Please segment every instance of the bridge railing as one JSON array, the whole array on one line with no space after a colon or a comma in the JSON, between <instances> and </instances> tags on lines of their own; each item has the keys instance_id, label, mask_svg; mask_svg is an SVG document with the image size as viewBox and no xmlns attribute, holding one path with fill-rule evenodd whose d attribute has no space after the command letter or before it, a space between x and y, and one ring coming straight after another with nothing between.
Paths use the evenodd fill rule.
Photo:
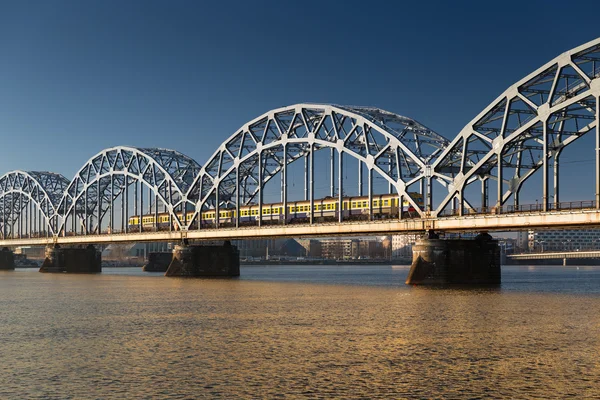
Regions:
<instances>
[{"instance_id":1,"label":"bridge railing","mask_svg":"<svg viewBox=\"0 0 600 400\"><path fill-rule=\"evenodd\" d=\"M462 216L477 215L494 215L503 214L526 213L544 212L543 204L538 203L532 204L516 205L507 205L500 207L477 207L464 209ZM588 201L578 201L554 203L549 203L546 212L554 211L576 210L591 209L596 209L596 202L592 200ZM446 217L459 216L460 214L459 209L448 209L438 214L438 217Z\"/></svg>"}]
</instances>

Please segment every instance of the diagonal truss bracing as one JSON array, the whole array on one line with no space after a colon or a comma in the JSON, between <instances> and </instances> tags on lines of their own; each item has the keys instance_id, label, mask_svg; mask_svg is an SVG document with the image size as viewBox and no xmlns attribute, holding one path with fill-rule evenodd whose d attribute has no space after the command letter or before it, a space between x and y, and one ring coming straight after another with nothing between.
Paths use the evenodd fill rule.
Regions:
<instances>
[{"instance_id":1,"label":"diagonal truss bracing","mask_svg":"<svg viewBox=\"0 0 600 400\"><path fill-rule=\"evenodd\" d=\"M69 183L67 179L62 175L50 172L36 172L12 171L0 177L0 233L3 238L9 237L38 236L47 236L56 234L58 225L57 207Z\"/></svg>"},{"instance_id":2,"label":"diagonal truss bracing","mask_svg":"<svg viewBox=\"0 0 600 400\"><path fill-rule=\"evenodd\" d=\"M243 205L256 203L262 211L264 185L277 175L281 175L281 186L283 209L287 210L287 166L301 158L305 159L306 189L306 200L314 201L314 179L308 175L313 174L314 152L326 149L331 151L330 175L334 176L333 169L342 170L344 156L353 157L365 166L368 172L369 196L372 196L373 172L382 177L389 183L390 193L394 191L411 203L415 209L421 211L421 205L407 193L407 187L423 178L432 159L448 145L447 140L414 120L376 108L311 104L299 104L270 111L249 122L224 142L203 167L187 194L187 198L197 203L193 219L199 218L199 213L205 209L238 209ZM343 191L341 187L343 183L340 178L337 189L340 203ZM330 196L334 196L334 183L332 179ZM334 165L334 155L337 155L338 165Z\"/></svg>"},{"instance_id":3,"label":"diagonal truss bracing","mask_svg":"<svg viewBox=\"0 0 600 400\"><path fill-rule=\"evenodd\" d=\"M542 174L541 209L545 211L559 204L558 174L560 155L565 147L592 130L596 130L596 175L600 174L600 138L597 131L600 88L600 38L562 54L511 86L467 125L462 130L433 164L432 176L449 181L448 191L434 213L440 216L452 201L457 202L459 215L469 211L470 205L465 196L465 190L469 185L481 184L481 204L483 208L490 208L499 213L511 198L514 207L518 210L520 190L528 179L540 169ZM497 198L488 200L488 181L493 181L496 185ZM596 204L600 204L600 187L596 183ZM550 174L554 174L554 185L550 184ZM595 180L600 183L600 176Z\"/></svg>"}]
</instances>

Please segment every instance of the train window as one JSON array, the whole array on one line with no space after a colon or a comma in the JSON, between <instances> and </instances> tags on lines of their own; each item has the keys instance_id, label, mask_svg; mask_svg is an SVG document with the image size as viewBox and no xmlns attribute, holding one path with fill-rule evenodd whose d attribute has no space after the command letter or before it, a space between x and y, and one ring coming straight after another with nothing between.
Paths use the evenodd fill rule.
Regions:
<instances>
[{"instance_id":1,"label":"train window","mask_svg":"<svg viewBox=\"0 0 600 400\"><path fill-rule=\"evenodd\" d=\"M367 202L365 201L364 200L362 206L365 207L367 207Z\"/></svg>"},{"instance_id":2,"label":"train window","mask_svg":"<svg viewBox=\"0 0 600 400\"><path fill-rule=\"evenodd\" d=\"M353 208L356 207L356 202L352 202L351 205Z\"/></svg>"},{"instance_id":3,"label":"train window","mask_svg":"<svg viewBox=\"0 0 600 400\"><path fill-rule=\"evenodd\" d=\"M384 200L384 205L387 206L389 205L389 200Z\"/></svg>"}]
</instances>

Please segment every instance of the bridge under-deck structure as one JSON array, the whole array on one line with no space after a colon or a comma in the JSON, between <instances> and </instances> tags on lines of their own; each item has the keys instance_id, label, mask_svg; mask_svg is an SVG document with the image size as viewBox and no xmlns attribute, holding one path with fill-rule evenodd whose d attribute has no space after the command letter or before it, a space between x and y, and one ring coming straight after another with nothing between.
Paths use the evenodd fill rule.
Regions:
<instances>
[{"instance_id":1,"label":"bridge under-deck structure","mask_svg":"<svg viewBox=\"0 0 600 400\"><path fill-rule=\"evenodd\" d=\"M11 171L0 177L0 246L46 245L51 246L150 241L171 241L247 239L251 238L354 235L447 231L499 231L541 228L566 228L600 225L600 42L600 38L563 53L509 87L450 140L411 118L373 107L304 103L271 110L247 123L225 139L204 165L176 150L119 146L101 151L90 158L70 180L54 172ZM560 156L565 148L585 136L594 135L595 198L568 204L560 201ZM292 185L303 183L303 191L290 190L290 172L300 164L301 180L294 174ZM542 199L534 205L520 200L524 188L528 198ZM325 176L328 182L326 190L314 184ZM276 200L266 188L277 188Z\"/></svg>"}]
</instances>

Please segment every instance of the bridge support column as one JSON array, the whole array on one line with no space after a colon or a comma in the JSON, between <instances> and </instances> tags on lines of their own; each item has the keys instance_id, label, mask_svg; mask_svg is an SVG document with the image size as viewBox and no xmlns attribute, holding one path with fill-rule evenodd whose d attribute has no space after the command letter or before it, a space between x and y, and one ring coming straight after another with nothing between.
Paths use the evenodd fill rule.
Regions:
<instances>
[{"instance_id":1,"label":"bridge support column","mask_svg":"<svg viewBox=\"0 0 600 400\"><path fill-rule=\"evenodd\" d=\"M147 263L143 267L143 271L148 272L166 272L173 258L173 252L152 252L148 254L148 259Z\"/></svg>"},{"instance_id":2,"label":"bridge support column","mask_svg":"<svg viewBox=\"0 0 600 400\"><path fill-rule=\"evenodd\" d=\"M14 253L6 247L4 247L0 252L0 270L14 270L15 268L14 257Z\"/></svg>"},{"instance_id":3,"label":"bridge support column","mask_svg":"<svg viewBox=\"0 0 600 400\"><path fill-rule=\"evenodd\" d=\"M94 246L90 245L84 248L62 248L58 246L46 247L46 257L39 271L42 272L49 272L54 273L58 272L77 273L101 273L101 253L96 250Z\"/></svg>"},{"instance_id":4,"label":"bridge support column","mask_svg":"<svg viewBox=\"0 0 600 400\"><path fill-rule=\"evenodd\" d=\"M240 275L239 266L239 250L227 240L223 246L184 245L175 246L172 256L172 260L164 276L206 277L232 277Z\"/></svg>"},{"instance_id":5,"label":"bridge support column","mask_svg":"<svg viewBox=\"0 0 600 400\"><path fill-rule=\"evenodd\" d=\"M482 233L473 240L447 240L439 239L436 234L430 233L429 237L419 240L413 248L413 260L406 284L417 285L449 285L453 284L466 285L497 285L501 282L500 259L500 250L496 240L486 233Z\"/></svg>"}]
</instances>

